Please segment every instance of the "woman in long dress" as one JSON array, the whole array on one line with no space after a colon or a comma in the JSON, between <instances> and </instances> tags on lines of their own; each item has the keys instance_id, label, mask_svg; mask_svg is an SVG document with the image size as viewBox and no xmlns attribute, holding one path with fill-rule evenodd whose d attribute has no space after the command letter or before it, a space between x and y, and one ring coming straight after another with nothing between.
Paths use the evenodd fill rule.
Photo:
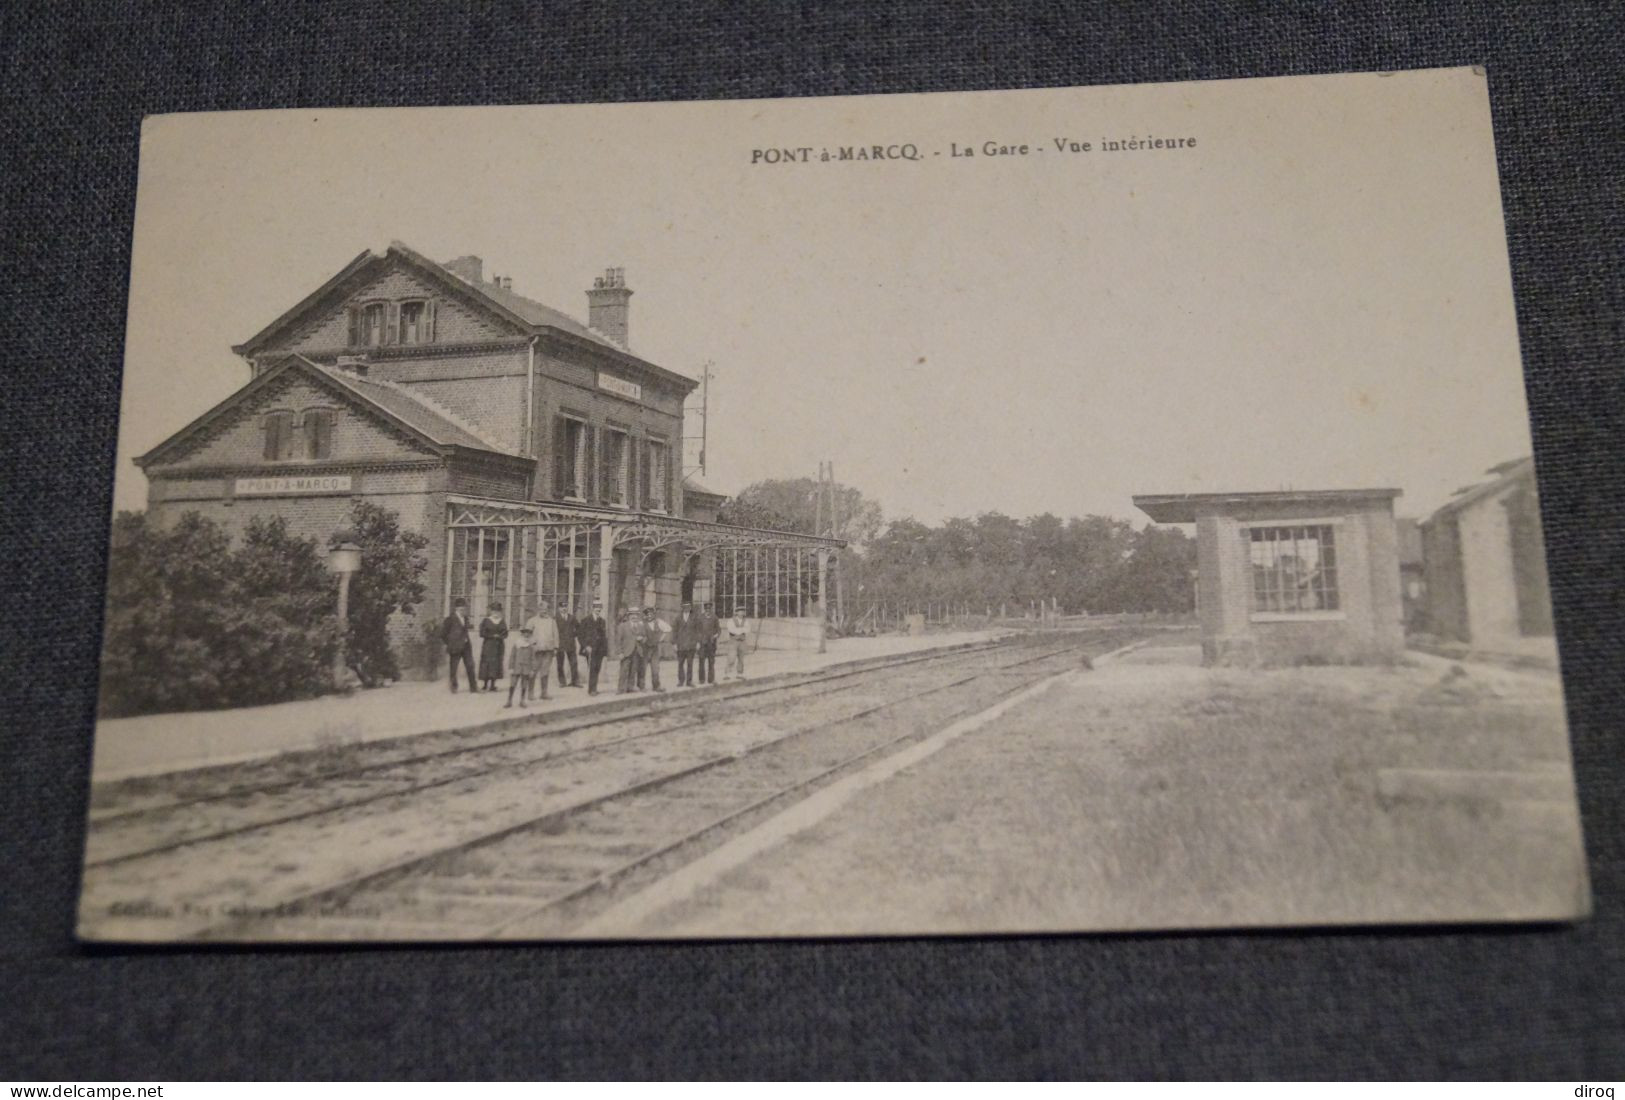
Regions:
<instances>
[{"instance_id":1,"label":"woman in long dress","mask_svg":"<svg viewBox=\"0 0 1625 1100\"><path fill-rule=\"evenodd\" d=\"M489 607L486 617L481 621L479 630L482 641L478 674L484 689L488 691L498 691L498 683L503 677L504 651L509 628L503 618L501 603L493 603Z\"/></svg>"}]
</instances>

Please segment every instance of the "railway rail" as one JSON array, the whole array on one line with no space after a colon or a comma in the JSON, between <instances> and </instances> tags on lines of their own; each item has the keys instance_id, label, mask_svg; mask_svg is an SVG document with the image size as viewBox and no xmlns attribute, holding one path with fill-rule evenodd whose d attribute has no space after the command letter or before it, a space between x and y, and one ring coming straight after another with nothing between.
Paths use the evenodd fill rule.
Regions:
<instances>
[{"instance_id":1,"label":"railway rail","mask_svg":"<svg viewBox=\"0 0 1625 1100\"><path fill-rule=\"evenodd\" d=\"M680 706L597 717L483 739L475 744L404 753L399 747L370 762L103 815L95 829L114 827L87 865L87 898L106 901L113 924L134 930L145 913L141 882L167 883L174 895L160 907L191 936L208 939L282 938L416 940L564 934L614 897L835 778L998 699L1125 639L1119 631L1061 641L1052 637L925 655L719 694L679 696ZM332 859L307 858L325 847Z\"/></svg>"},{"instance_id":2,"label":"railway rail","mask_svg":"<svg viewBox=\"0 0 1625 1100\"><path fill-rule=\"evenodd\" d=\"M385 750L375 759L262 782L226 783L220 789L124 810L92 812L85 864L86 869L108 867L299 820L428 790L518 766L547 763L663 735L794 701L847 690L856 677L918 665L951 665L979 659L996 643L941 653L915 655L882 664L817 673L791 681L745 687L724 684L718 694L670 696L672 703L654 710L574 718L558 724L539 715L524 732L495 735L427 735L445 746L411 751ZM579 733L631 725L638 728L612 736L572 738ZM765 696L770 699L739 708L732 704ZM312 799L317 804L298 806L299 801ZM210 813L226 817L224 825Z\"/></svg>"}]
</instances>

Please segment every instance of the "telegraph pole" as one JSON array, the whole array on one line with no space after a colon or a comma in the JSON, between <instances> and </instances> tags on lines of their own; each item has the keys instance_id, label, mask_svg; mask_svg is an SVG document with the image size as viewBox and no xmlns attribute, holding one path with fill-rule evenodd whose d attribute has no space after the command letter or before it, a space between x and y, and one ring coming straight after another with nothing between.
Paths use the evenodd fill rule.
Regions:
<instances>
[{"instance_id":1,"label":"telegraph pole","mask_svg":"<svg viewBox=\"0 0 1625 1100\"><path fill-rule=\"evenodd\" d=\"M709 382L714 376L712 369L714 361L707 361L702 369L699 392L700 402L698 411L699 435L684 435L684 476L696 472L702 476L706 474L708 441L708 398ZM694 419L690 416L685 416L685 432ZM697 442L697 449L691 449L688 445Z\"/></svg>"},{"instance_id":2,"label":"telegraph pole","mask_svg":"<svg viewBox=\"0 0 1625 1100\"><path fill-rule=\"evenodd\" d=\"M841 525L836 484L833 471L833 461L827 463L830 500L831 536L837 538L841 537ZM835 599L836 621L844 629L845 620L844 611L844 588L843 579L845 554L843 553L837 561L835 580Z\"/></svg>"}]
</instances>

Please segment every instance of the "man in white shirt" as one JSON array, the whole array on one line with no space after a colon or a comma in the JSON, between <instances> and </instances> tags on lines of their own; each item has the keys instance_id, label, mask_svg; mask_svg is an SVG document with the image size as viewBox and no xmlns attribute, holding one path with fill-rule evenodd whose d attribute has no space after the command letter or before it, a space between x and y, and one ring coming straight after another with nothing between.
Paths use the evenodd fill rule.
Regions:
<instances>
[{"instance_id":1,"label":"man in white shirt","mask_svg":"<svg viewBox=\"0 0 1625 1100\"><path fill-rule=\"evenodd\" d=\"M549 671L559 646L559 635L556 621L551 613L551 604L543 599L538 605L536 613L523 626L531 632L537 659L537 700L550 700L548 692Z\"/></svg>"}]
</instances>

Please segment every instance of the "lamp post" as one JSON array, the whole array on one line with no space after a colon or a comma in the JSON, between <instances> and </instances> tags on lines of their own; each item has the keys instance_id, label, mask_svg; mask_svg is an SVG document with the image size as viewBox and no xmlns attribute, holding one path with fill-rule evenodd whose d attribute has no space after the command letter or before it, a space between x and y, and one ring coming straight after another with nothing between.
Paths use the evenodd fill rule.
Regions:
<instances>
[{"instance_id":1,"label":"lamp post","mask_svg":"<svg viewBox=\"0 0 1625 1100\"><path fill-rule=\"evenodd\" d=\"M348 531L334 536L328 553L327 564L330 571L338 575L338 599L337 614L339 626L339 639L334 658L333 671L334 687L342 691L347 685L348 677L346 650L348 619L348 590L351 577L361 567L362 555L360 546L354 543Z\"/></svg>"}]
</instances>

